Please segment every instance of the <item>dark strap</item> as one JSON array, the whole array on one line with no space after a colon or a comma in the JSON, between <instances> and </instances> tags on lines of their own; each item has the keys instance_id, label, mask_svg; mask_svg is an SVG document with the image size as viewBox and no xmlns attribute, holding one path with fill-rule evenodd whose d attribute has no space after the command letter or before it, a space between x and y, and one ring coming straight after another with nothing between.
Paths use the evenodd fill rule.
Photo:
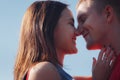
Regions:
<instances>
[{"instance_id":1,"label":"dark strap","mask_svg":"<svg viewBox=\"0 0 120 80\"><path fill-rule=\"evenodd\" d=\"M22 80L28 80L29 75L29 71L25 72L25 73Z\"/></svg>"}]
</instances>

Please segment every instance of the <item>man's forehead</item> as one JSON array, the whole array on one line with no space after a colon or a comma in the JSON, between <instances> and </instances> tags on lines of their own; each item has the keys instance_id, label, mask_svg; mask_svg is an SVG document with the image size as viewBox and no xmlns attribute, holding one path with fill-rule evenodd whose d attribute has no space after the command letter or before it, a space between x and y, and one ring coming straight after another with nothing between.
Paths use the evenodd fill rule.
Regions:
<instances>
[{"instance_id":1,"label":"man's forehead","mask_svg":"<svg viewBox=\"0 0 120 80\"><path fill-rule=\"evenodd\" d=\"M77 11L77 15L85 14L89 12L91 7L91 6L90 2L85 2L87 1L83 2L78 6Z\"/></svg>"},{"instance_id":2,"label":"man's forehead","mask_svg":"<svg viewBox=\"0 0 120 80\"><path fill-rule=\"evenodd\" d=\"M78 6L80 7L77 8L77 13L82 12L87 12L87 9L88 7L82 4Z\"/></svg>"},{"instance_id":3,"label":"man's forehead","mask_svg":"<svg viewBox=\"0 0 120 80\"><path fill-rule=\"evenodd\" d=\"M85 4L80 4L77 9L77 16L79 16L83 14L87 13L88 9L87 5L86 7Z\"/></svg>"}]
</instances>

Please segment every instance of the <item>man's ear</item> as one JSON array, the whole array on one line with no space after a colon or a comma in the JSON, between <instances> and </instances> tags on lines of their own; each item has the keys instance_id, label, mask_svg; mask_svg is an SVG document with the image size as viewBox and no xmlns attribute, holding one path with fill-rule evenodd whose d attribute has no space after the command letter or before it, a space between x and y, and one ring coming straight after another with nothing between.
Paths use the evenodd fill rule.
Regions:
<instances>
[{"instance_id":1,"label":"man's ear","mask_svg":"<svg viewBox=\"0 0 120 80\"><path fill-rule=\"evenodd\" d=\"M114 12L112 7L109 5L108 5L104 8L104 12L107 23L111 23L112 19L113 21L113 16Z\"/></svg>"}]
</instances>

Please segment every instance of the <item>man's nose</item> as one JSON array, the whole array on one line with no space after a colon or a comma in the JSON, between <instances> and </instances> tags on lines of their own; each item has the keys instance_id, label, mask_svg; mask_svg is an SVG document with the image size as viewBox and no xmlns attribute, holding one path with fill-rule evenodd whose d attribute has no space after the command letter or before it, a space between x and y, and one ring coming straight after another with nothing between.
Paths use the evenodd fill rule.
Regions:
<instances>
[{"instance_id":1,"label":"man's nose","mask_svg":"<svg viewBox=\"0 0 120 80\"><path fill-rule=\"evenodd\" d=\"M84 32L83 28L77 28L75 32L76 36L78 36L82 35L83 31Z\"/></svg>"}]
</instances>

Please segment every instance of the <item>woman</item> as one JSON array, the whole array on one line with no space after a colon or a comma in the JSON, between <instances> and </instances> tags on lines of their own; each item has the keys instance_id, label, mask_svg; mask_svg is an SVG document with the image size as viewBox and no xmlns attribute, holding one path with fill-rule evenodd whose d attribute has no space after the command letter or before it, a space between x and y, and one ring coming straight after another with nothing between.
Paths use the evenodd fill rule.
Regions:
<instances>
[{"instance_id":1,"label":"woman","mask_svg":"<svg viewBox=\"0 0 120 80\"><path fill-rule=\"evenodd\" d=\"M14 79L17 80L61 80L72 80L73 78L62 69L64 57L64 55L69 54L77 53L76 42L76 36L74 24L74 20L71 12L67 7L67 5L57 1L36 1L28 8L23 18L22 24L21 27L21 32L19 46L18 53L15 65L14 74Z\"/></svg>"}]
</instances>

